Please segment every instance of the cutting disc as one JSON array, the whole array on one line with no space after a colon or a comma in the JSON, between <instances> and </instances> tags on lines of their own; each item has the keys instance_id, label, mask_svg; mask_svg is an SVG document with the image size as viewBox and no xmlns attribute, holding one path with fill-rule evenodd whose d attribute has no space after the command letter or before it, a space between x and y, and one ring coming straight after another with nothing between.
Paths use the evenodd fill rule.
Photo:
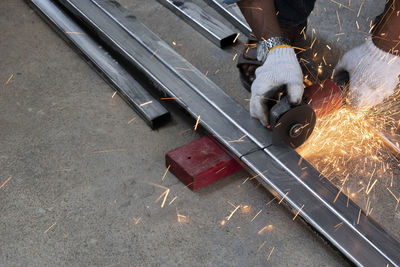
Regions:
<instances>
[{"instance_id":1,"label":"cutting disc","mask_svg":"<svg viewBox=\"0 0 400 267\"><path fill-rule=\"evenodd\" d=\"M316 115L313 109L308 105L303 105L292 108L281 116L275 125L272 138L273 143L278 145L284 143L289 144L292 148L296 148L305 142L311 134L315 126L316 120Z\"/></svg>"}]
</instances>

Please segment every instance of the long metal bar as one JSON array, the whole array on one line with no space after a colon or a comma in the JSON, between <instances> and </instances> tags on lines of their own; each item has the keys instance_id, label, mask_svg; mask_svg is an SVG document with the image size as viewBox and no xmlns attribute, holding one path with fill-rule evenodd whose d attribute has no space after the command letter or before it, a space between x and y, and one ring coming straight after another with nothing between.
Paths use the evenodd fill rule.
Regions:
<instances>
[{"instance_id":1,"label":"long metal bar","mask_svg":"<svg viewBox=\"0 0 400 267\"><path fill-rule=\"evenodd\" d=\"M318 182L310 172L315 172L311 166L303 177L294 174L292 169L283 164L275 164L282 159L274 155L258 151L242 158L245 163L260 179L266 187L275 195L280 198L284 197L283 202L296 214L340 251L357 266L398 266L400 263L399 254L400 256L399 243L393 238L351 201L347 207L347 196L342 194L334 201L339 192L329 181L323 178L319 185L312 185ZM288 159L282 162L294 164L289 151ZM305 163L300 165L303 169Z\"/></svg>"},{"instance_id":2,"label":"long metal bar","mask_svg":"<svg viewBox=\"0 0 400 267\"><path fill-rule=\"evenodd\" d=\"M176 53L164 42L132 16L127 16L127 12L117 2L109 0L60 0L69 9L105 40L106 39L134 66L143 72L157 84L160 89L177 98L177 102L187 110L195 118L201 115L200 123L234 155L242 160L243 164L255 174L275 194L283 198L293 212L298 214L303 220L356 264L368 266L398 266L400 262L400 244L379 226L370 216L366 216L357 205L350 200L347 208L347 197L304 160L294 151L289 148L277 147L271 144L265 146L271 133L264 128L260 141L257 135L261 130L249 124L249 129L246 129L244 120L249 121L249 115L242 112L243 108L233 105L230 97L225 94L216 92L213 83L196 70L181 57L177 57ZM342 226L333 233L332 221ZM232 132L236 135L245 134L240 139L232 140Z\"/></svg>"},{"instance_id":3,"label":"long metal bar","mask_svg":"<svg viewBox=\"0 0 400 267\"><path fill-rule=\"evenodd\" d=\"M238 34L234 32L229 28L221 22L206 12L200 7L194 3L190 1L184 0L157 0L159 2L189 24L190 25L213 43L222 48L233 44Z\"/></svg>"},{"instance_id":4,"label":"long metal bar","mask_svg":"<svg viewBox=\"0 0 400 267\"><path fill-rule=\"evenodd\" d=\"M250 118L248 112L239 104L226 94L214 83L207 78L198 70L135 18L115 1L91 1L59 0L72 10L80 18L90 24L92 28L101 38L129 61L136 64L140 68L147 67L158 75L169 76L162 81L168 86L161 87L160 85L161 90L169 90L171 94L177 94L180 101L184 95L190 94L190 97L198 97L199 93L202 99L207 102L207 106L211 106L222 114L224 118L234 125L239 128L243 135L235 138L239 138L246 134L246 140L250 138L261 148L269 146L272 142L272 138L271 133L264 128L257 120ZM151 57L145 58L140 55L151 53ZM110 16L105 16L104 13L98 15L99 11L104 12ZM164 64L161 65L153 59L157 59ZM117 21L113 15L119 14ZM237 147L241 142L233 144ZM232 137L228 133L226 137ZM196 95L191 95L193 91ZM96 21L92 20L96 17Z\"/></svg>"},{"instance_id":5,"label":"long metal bar","mask_svg":"<svg viewBox=\"0 0 400 267\"><path fill-rule=\"evenodd\" d=\"M38 13L43 18L87 61L110 85L118 91L121 96L143 119L152 129L156 128L170 118L170 115L167 109L145 89L113 58L108 54L106 50L102 47L80 26L67 15L55 4L49 0L26 0Z\"/></svg>"},{"instance_id":6,"label":"long metal bar","mask_svg":"<svg viewBox=\"0 0 400 267\"><path fill-rule=\"evenodd\" d=\"M317 227L325 226L319 232L329 239L333 244L349 258L353 258L353 262L365 266L378 266L379 264L399 266L400 262L400 243L382 228L370 215L366 215L359 206L352 201L327 179L315 170L307 161L303 160L299 154L289 148L278 147L273 145L263 151L284 171L294 178L292 181L293 188L290 192L296 192L298 199L297 204L303 201L304 207L308 206L311 211L317 210L316 213L306 214L302 217L309 217L313 219ZM341 226L345 226L353 232L353 234L344 234L340 237L336 227L332 228L328 226L330 223L322 223L329 218L329 222L339 221ZM301 192L299 195L299 189L296 185L305 189L309 194L310 199L305 199ZM307 205L305 202L311 199L315 199ZM299 212L307 212L308 208ZM334 229L335 234L331 234ZM269 172L267 176L272 175Z\"/></svg>"},{"instance_id":7,"label":"long metal bar","mask_svg":"<svg viewBox=\"0 0 400 267\"><path fill-rule=\"evenodd\" d=\"M143 46L139 41L135 39L93 2L88 0L62 0L61 3L83 22L109 46L131 63L132 68L140 72L146 77L160 90L172 98L185 109L217 139L226 147L230 147L232 154L238 158L253 151L261 149L248 138L245 133L238 128L226 117L216 109L214 105L205 98L199 97L198 93L191 88L174 73L171 68L167 67L158 60L159 54L163 52L165 47L173 51L166 43L160 40L160 49L150 50ZM192 72L193 70L186 68L183 58L171 55L170 60L175 62L174 66L178 71ZM231 101L226 103L233 111L237 108L243 108L226 95L224 96ZM127 19L139 22L131 15L126 13L122 15ZM117 2L108 2L111 7L122 8Z\"/></svg>"},{"instance_id":8,"label":"long metal bar","mask_svg":"<svg viewBox=\"0 0 400 267\"><path fill-rule=\"evenodd\" d=\"M250 118L248 111L235 101L202 73L164 42L144 25L130 15L128 11L121 6L117 6L115 0L89 0L105 13L128 34L145 48L150 52L181 80L194 91L197 93L211 105L226 117L232 123L261 148L264 148L272 144L272 133L266 130L256 119Z\"/></svg>"},{"instance_id":9,"label":"long metal bar","mask_svg":"<svg viewBox=\"0 0 400 267\"><path fill-rule=\"evenodd\" d=\"M247 23L244 17L241 13L239 7L235 4L230 4L230 5L223 3L223 0L204 0L226 19L230 22L237 28L241 31L246 35L250 37L252 31L250 27Z\"/></svg>"}]
</instances>

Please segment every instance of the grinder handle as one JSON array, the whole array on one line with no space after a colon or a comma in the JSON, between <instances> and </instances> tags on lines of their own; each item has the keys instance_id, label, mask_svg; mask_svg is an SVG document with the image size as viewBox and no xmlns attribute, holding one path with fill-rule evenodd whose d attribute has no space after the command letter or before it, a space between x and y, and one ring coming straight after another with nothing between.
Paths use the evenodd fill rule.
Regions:
<instances>
[{"instance_id":1,"label":"grinder handle","mask_svg":"<svg viewBox=\"0 0 400 267\"><path fill-rule=\"evenodd\" d=\"M286 85L282 85L271 90L264 95L265 100L264 103L268 109L268 113L269 121L271 129L273 129L281 116L291 109L291 108L295 106L295 105L290 104L289 99L287 95L287 87Z\"/></svg>"},{"instance_id":2,"label":"grinder handle","mask_svg":"<svg viewBox=\"0 0 400 267\"><path fill-rule=\"evenodd\" d=\"M286 95L284 95L280 100L273 105L269 112L269 119L271 128L274 128L281 116L287 112L292 108L292 106L289 102L288 96Z\"/></svg>"}]
</instances>

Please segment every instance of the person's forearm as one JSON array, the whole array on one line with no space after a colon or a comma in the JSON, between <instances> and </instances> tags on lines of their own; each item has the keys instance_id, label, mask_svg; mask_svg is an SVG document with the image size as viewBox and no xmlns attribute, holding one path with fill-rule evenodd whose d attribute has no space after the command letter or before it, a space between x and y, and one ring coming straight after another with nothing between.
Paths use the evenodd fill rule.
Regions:
<instances>
[{"instance_id":1,"label":"person's forearm","mask_svg":"<svg viewBox=\"0 0 400 267\"><path fill-rule=\"evenodd\" d=\"M273 0L241 0L238 4L245 18L252 30L254 34L258 40L267 39L271 37L282 36L282 32L280 28L275 9L274 2Z\"/></svg>"},{"instance_id":2,"label":"person's forearm","mask_svg":"<svg viewBox=\"0 0 400 267\"><path fill-rule=\"evenodd\" d=\"M378 22L377 22L372 36L374 44L379 48L387 52L398 55L400 50L400 0L389 0L386 5L384 13L378 17Z\"/></svg>"}]
</instances>

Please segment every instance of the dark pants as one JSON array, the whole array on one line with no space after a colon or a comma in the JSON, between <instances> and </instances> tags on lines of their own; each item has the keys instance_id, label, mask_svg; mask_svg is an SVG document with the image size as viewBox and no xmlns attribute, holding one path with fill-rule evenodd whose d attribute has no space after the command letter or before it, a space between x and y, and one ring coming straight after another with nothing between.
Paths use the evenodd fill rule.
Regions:
<instances>
[{"instance_id":1,"label":"dark pants","mask_svg":"<svg viewBox=\"0 0 400 267\"><path fill-rule=\"evenodd\" d=\"M278 19L280 24L288 26L297 26L307 21L307 19L314 7L316 0L274 0L276 11L280 13L278 13ZM222 0L227 4L231 4L239 2L241 0Z\"/></svg>"}]
</instances>

